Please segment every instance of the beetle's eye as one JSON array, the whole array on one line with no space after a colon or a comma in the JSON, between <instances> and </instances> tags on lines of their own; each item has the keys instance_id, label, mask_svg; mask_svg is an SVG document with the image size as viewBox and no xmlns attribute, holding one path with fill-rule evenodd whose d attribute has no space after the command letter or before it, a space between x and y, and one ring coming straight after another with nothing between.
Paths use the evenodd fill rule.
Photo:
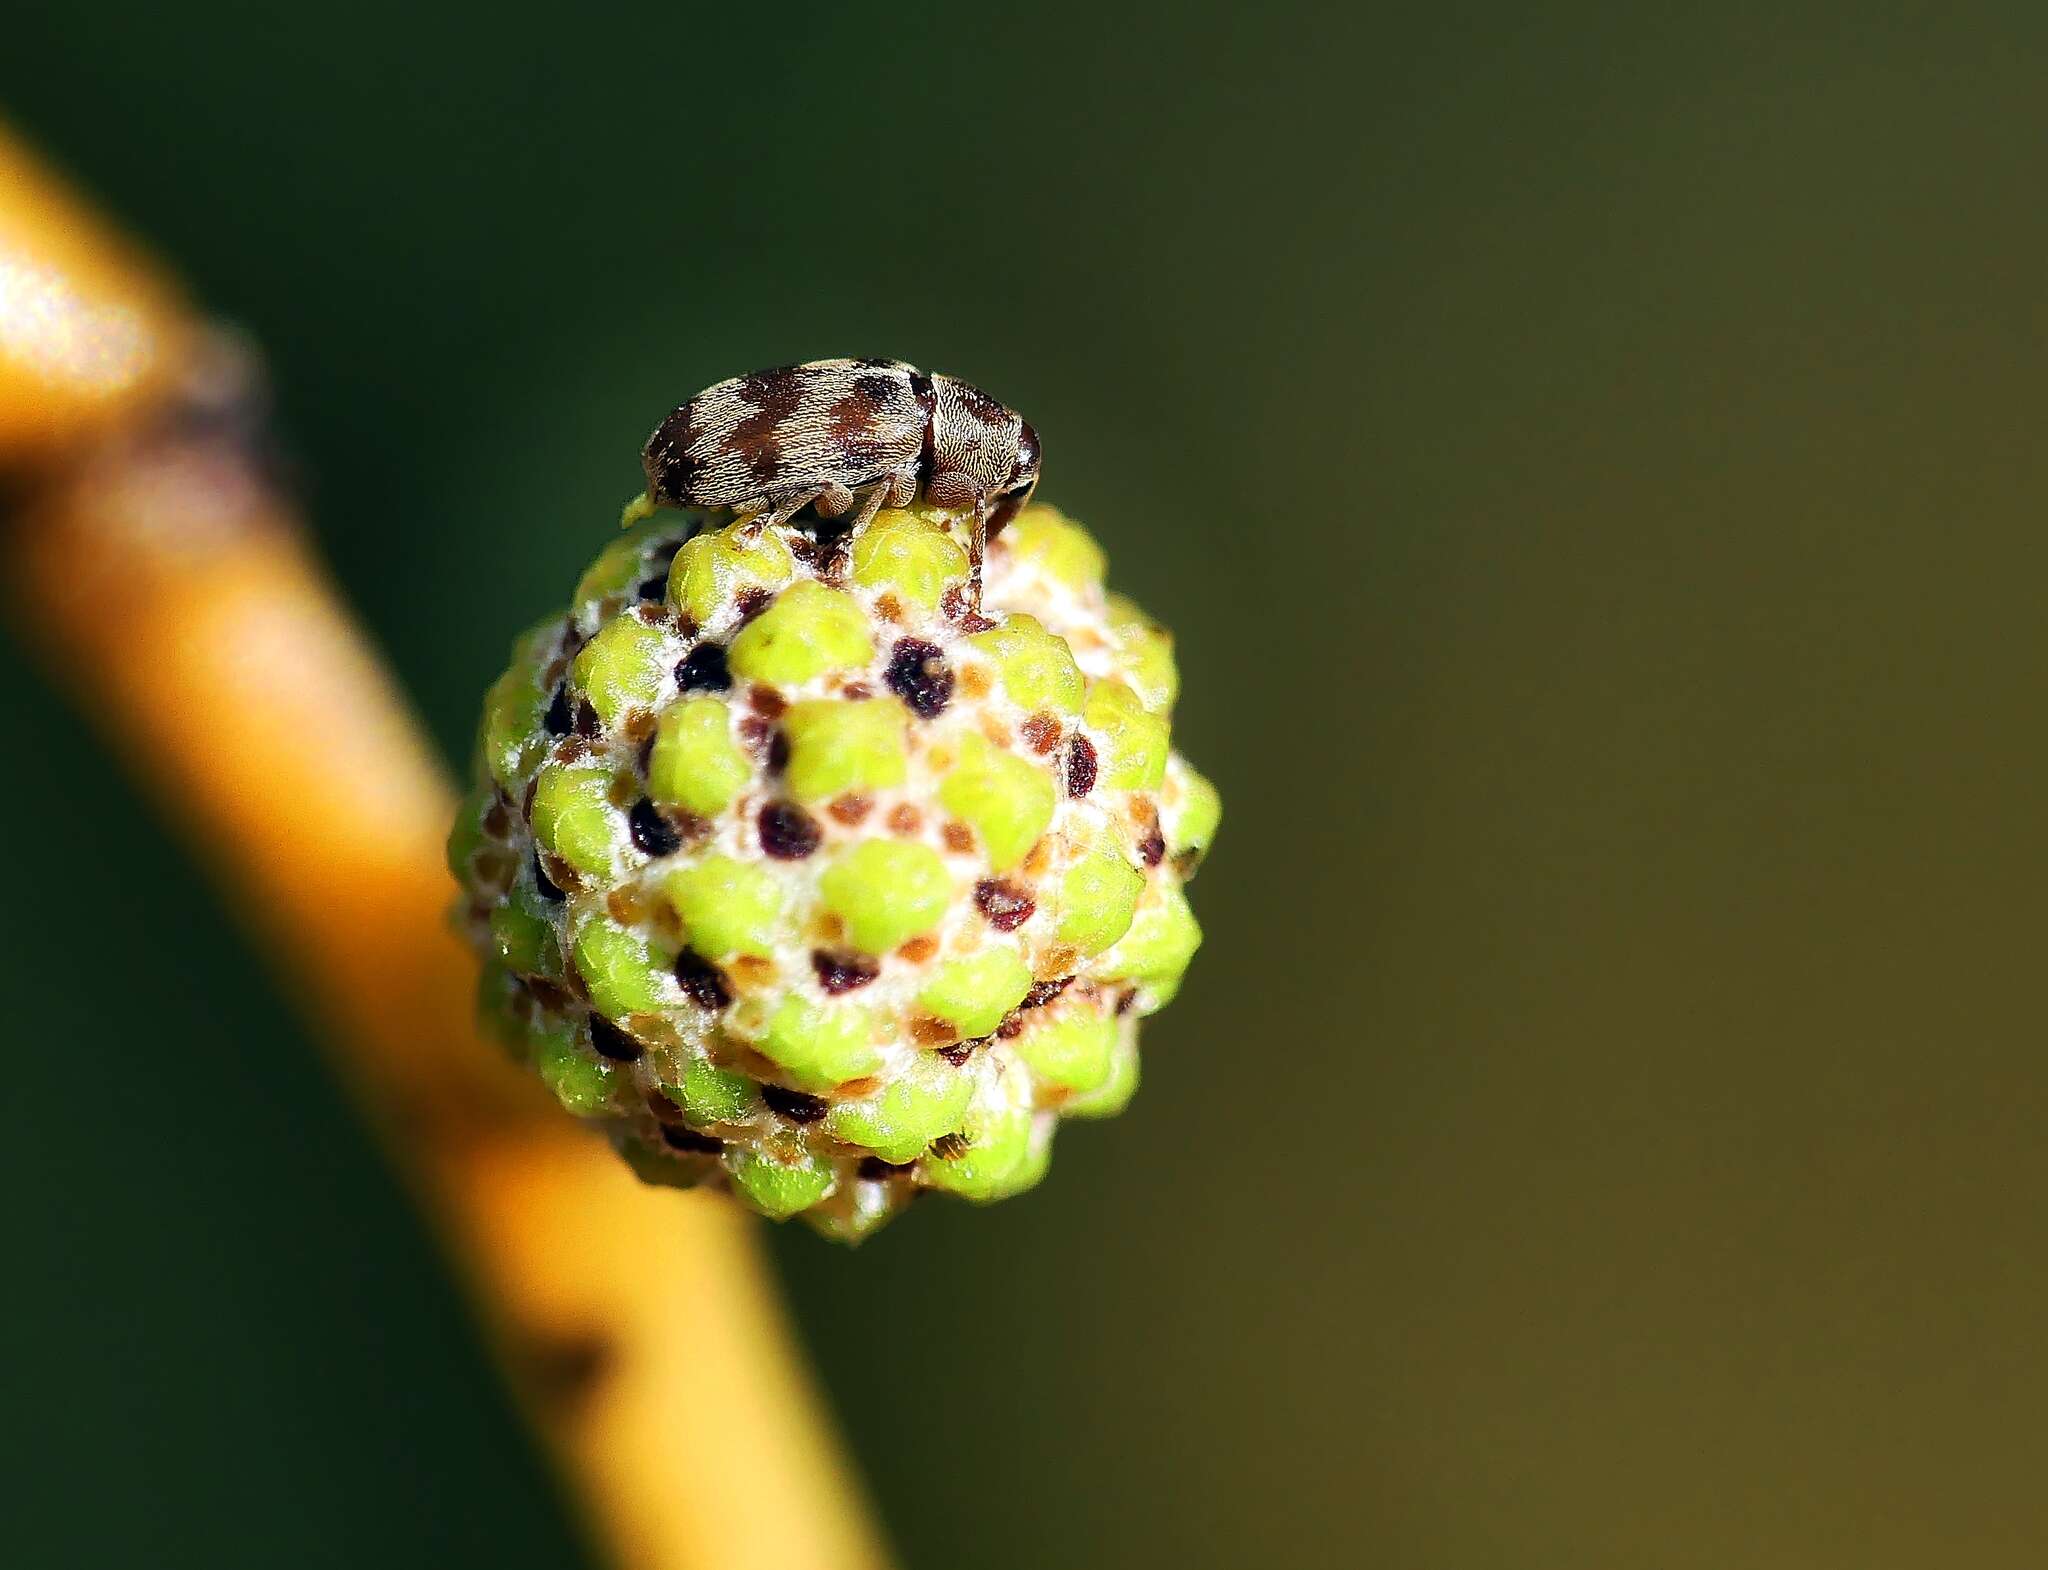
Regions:
<instances>
[{"instance_id":1,"label":"beetle's eye","mask_svg":"<svg viewBox=\"0 0 2048 1570\"><path fill-rule=\"evenodd\" d=\"M1034 429L1028 421L1021 421L1017 442L1017 457L1012 473L1012 482L1026 484L1035 480L1039 472L1040 458L1039 440Z\"/></svg>"}]
</instances>

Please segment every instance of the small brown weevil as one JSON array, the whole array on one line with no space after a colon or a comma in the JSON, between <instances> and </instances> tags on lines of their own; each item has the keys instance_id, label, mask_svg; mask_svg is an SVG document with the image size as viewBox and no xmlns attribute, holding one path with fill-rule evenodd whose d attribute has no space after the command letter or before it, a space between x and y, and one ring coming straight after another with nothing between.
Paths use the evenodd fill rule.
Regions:
<instances>
[{"instance_id":1,"label":"small brown weevil","mask_svg":"<svg viewBox=\"0 0 2048 1570\"><path fill-rule=\"evenodd\" d=\"M730 509L753 531L792 520L807 505L819 519L836 520L855 508L847 536L863 527L882 505L908 506L921 490L932 506L971 511L972 604L978 609L985 541L996 535L1029 500L1040 471L1037 433L1020 416L968 382L886 359L830 359L763 371L716 383L675 409L649 438L643 453L650 503L690 509Z\"/></svg>"}]
</instances>

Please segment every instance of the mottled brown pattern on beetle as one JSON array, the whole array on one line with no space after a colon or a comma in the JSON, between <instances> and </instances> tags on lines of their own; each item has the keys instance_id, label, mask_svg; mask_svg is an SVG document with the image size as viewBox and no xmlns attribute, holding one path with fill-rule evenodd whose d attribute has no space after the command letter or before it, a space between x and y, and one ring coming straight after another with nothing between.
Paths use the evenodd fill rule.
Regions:
<instances>
[{"instance_id":1,"label":"mottled brown pattern on beetle","mask_svg":"<svg viewBox=\"0 0 2048 1570\"><path fill-rule=\"evenodd\" d=\"M726 435L725 445L752 473L757 482L767 483L779 473L782 460L781 426L799 407L803 393L800 384L788 373L793 367L756 374L743 379L739 397L752 404L752 411L737 421Z\"/></svg>"},{"instance_id":2,"label":"mottled brown pattern on beetle","mask_svg":"<svg viewBox=\"0 0 2048 1570\"><path fill-rule=\"evenodd\" d=\"M770 504L790 504L826 486L853 491L874 483L924 486L934 496L942 481L950 495L986 506L991 538L1013 517L1036 483L1042 457L1035 430L987 393L952 376L926 374L902 362L839 359L781 368L713 384L673 411L649 439L641 455L654 501L687 507L751 510Z\"/></svg>"},{"instance_id":3,"label":"mottled brown pattern on beetle","mask_svg":"<svg viewBox=\"0 0 2048 1570\"><path fill-rule=\"evenodd\" d=\"M990 925L1000 932L1012 932L1031 918L1037 907L1029 892L1005 881L992 879L979 882L975 889L975 904Z\"/></svg>"}]
</instances>

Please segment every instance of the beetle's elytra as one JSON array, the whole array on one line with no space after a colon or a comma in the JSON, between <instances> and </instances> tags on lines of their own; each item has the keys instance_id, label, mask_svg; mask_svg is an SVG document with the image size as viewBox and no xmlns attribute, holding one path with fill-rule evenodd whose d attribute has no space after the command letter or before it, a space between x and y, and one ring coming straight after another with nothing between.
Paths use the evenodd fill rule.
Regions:
<instances>
[{"instance_id":1,"label":"beetle's elytra","mask_svg":"<svg viewBox=\"0 0 2048 1570\"><path fill-rule=\"evenodd\" d=\"M831 359L752 373L715 384L675 409L649 438L642 455L652 503L686 508L732 510L755 529L790 521L807 505L820 519L838 519L856 507L848 533L860 529L883 504L907 506L921 490L932 505L973 511L971 558L975 604L979 599L983 546L1029 501L1040 467L1037 434L1020 416L969 382L888 359Z\"/></svg>"}]
</instances>

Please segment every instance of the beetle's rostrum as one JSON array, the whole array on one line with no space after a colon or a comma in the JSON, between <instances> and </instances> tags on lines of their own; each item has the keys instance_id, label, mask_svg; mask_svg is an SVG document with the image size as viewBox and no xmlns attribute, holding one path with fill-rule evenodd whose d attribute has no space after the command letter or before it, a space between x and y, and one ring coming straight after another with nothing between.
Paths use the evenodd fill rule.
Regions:
<instances>
[{"instance_id":1,"label":"beetle's rostrum","mask_svg":"<svg viewBox=\"0 0 2048 1570\"><path fill-rule=\"evenodd\" d=\"M848 536L863 528L883 505L908 506L921 491L931 506L972 512L970 557L973 607L979 609L984 547L1029 501L1040 471L1039 439L1030 424L990 395L960 379L887 359L831 359L761 371L714 384L675 409L651 435L642 453L651 503L689 509L730 510L740 517L749 535L791 521L807 506L819 519L834 520L852 512Z\"/></svg>"}]
</instances>

